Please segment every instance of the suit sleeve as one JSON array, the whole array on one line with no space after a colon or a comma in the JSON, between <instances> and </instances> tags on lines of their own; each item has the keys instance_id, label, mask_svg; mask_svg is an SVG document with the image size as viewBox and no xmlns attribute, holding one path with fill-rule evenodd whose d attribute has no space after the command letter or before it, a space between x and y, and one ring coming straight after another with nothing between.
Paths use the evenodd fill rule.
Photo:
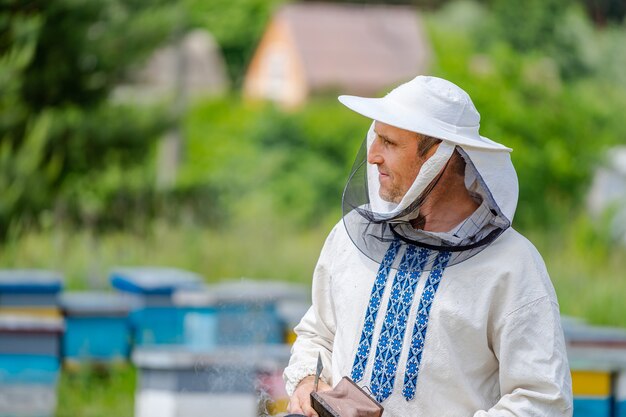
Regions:
<instances>
[{"instance_id":1,"label":"suit sleeve","mask_svg":"<svg viewBox=\"0 0 626 417\"><path fill-rule=\"evenodd\" d=\"M493 350L499 361L499 378L501 398L491 409L476 412L473 417L524 417L528 416L561 417L571 417L573 408L572 402L571 377L568 364L558 305L551 297L546 296L528 303L505 316L498 325L493 342Z\"/></svg>"},{"instance_id":2,"label":"suit sleeve","mask_svg":"<svg viewBox=\"0 0 626 417\"><path fill-rule=\"evenodd\" d=\"M334 310L330 290L333 239L336 229L332 230L325 243L314 271L312 289L312 305L294 330L297 338L292 348L290 361L283 375L288 395L291 396L297 385L304 377L315 374L318 354L320 353L324 369L320 378L332 386L332 374L331 363L336 324Z\"/></svg>"}]
</instances>

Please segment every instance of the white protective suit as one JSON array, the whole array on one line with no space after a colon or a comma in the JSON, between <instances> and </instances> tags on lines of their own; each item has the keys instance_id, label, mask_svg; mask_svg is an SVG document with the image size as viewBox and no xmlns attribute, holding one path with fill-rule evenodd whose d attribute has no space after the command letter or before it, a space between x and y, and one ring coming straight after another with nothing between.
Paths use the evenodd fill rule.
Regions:
<instances>
[{"instance_id":1,"label":"white protective suit","mask_svg":"<svg viewBox=\"0 0 626 417\"><path fill-rule=\"evenodd\" d=\"M497 238L472 256L447 265L446 253L407 244L393 253L395 243L391 243L380 263L365 255L355 244L354 233L350 236L343 221L334 227L326 240L313 276L312 306L295 329L297 335L289 365L283 374L289 396L303 377L315 374L318 352L324 364L322 379L332 386L344 376L351 376L359 385L370 387L385 409L384 417L554 416L567 417L572 415L571 381L557 300L542 258L531 243L507 224ZM471 217L457 228L482 227L495 206L501 216L512 221L517 201L517 179L506 148L492 142L485 145L486 150L474 148L453 135L437 135L445 140L431 162L450 157L449 144L462 147L479 178L465 178L468 189L480 192L483 202ZM473 118L475 110L467 94L450 83L433 77L418 77L413 82L418 89L431 88L428 83L446 91L421 92L422 96L455 102L465 100L464 106ZM437 258L432 268L414 273L403 271L403 265L416 265L434 253ZM458 229L441 234L446 242L454 242ZM430 182L436 173L425 179L421 170L415 184ZM390 269L391 261L401 258L401 262ZM371 206L375 206L375 192L370 194ZM401 94L414 92L402 86ZM473 130L478 131L478 115ZM462 230L471 236L475 231ZM444 102L444 110L452 105Z\"/></svg>"},{"instance_id":2,"label":"white protective suit","mask_svg":"<svg viewBox=\"0 0 626 417\"><path fill-rule=\"evenodd\" d=\"M383 402L385 417L536 416L572 416L571 382L556 297L542 259L530 242L510 227L491 245L475 256L459 264L446 268L431 311L424 351L414 400L407 401L402 395L402 378L397 378L393 394ZM289 395L303 377L314 374L318 351L322 356L324 366L323 379L332 386L344 376L350 376L373 284L379 266L359 252L346 234L342 222L331 232L321 253L313 278L313 304L295 330L298 337L293 347L291 361L284 374ZM391 285L386 285L372 340L377 341L388 302ZM426 273L419 280L408 323L413 323L417 314L417 295L423 292ZM406 337L397 369L405 369L409 341ZM373 361L369 360L363 381L369 381Z\"/></svg>"}]
</instances>

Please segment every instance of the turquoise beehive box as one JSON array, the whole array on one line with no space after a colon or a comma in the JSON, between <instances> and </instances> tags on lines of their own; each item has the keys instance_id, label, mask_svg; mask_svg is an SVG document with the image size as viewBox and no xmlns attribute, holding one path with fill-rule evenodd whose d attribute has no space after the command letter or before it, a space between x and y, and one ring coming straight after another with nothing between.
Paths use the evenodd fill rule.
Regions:
<instances>
[{"instance_id":1,"label":"turquoise beehive box","mask_svg":"<svg viewBox=\"0 0 626 417\"><path fill-rule=\"evenodd\" d=\"M215 296L207 287L200 289L184 290L178 290L173 296L174 304L186 312L183 321L183 333L184 345L188 347L190 351L209 351L215 349L218 345L218 322L216 300Z\"/></svg>"},{"instance_id":2,"label":"turquoise beehive box","mask_svg":"<svg viewBox=\"0 0 626 417\"><path fill-rule=\"evenodd\" d=\"M36 417L54 416L56 406L56 391L60 370L60 342L63 329L63 321L58 318L21 315L5 315L0 316L0 415L5 416Z\"/></svg>"},{"instance_id":3,"label":"turquoise beehive box","mask_svg":"<svg viewBox=\"0 0 626 417\"><path fill-rule=\"evenodd\" d=\"M118 268L111 272L110 279L112 286L119 292L128 296L135 300L137 307L130 313L130 320L134 344L138 346L153 345L184 344L184 320L188 310L175 305L172 298L175 291L183 289L201 289L203 278L199 275L188 271L172 268L148 267L134 267L132 268Z\"/></svg>"},{"instance_id":4,"label":"turquoise beehive box","mask_svg":"<svg viewBox=\"0 0 626 417\"><path fill-rule=\"evenodd\" d=\"M288 325L280 307L282 303L289 301L299 301L308 300L307 290L302 286L280 281L240 279L220 283L210 286L209 290L214 296L217 310L218 326L218 345L225 345L282 344L287 339Z\"/></svg>"},{"instance_id":5,"label":"turquoise beehive box","mask_svg":"<svg viewBox=\"0 0 626 417\"><path fill-rule=\"evenodd\" d=\"M65 318L66 330L63 340L63 354L65 362L100 362L123 361L128 359L131 345L131 327L128 315L134 306L133 299L122 295L104 292L69 292L61 295L59 302Z\"/></svg>"},{"instance_id":6,"label":"turquoise beehive box","mask_svg":"<svg viewBox=\"0 0 626 417\"><path fill-rule=\"evenodd\" d=\"M61 336L64 328L63 321L58 308L58 295L63 287L63 276L55 271L32 269L0 269L0 416L40 417L53 416L56 408L56 388L60 370Z\"/></svg>"},{"instance_id":7,"label":"turquoise beehive box","mask_svg":"<svg viewBox=\"0 0 626 417\"><path fill-rule=\"evenodd\" d=\"M32 316L59 317L60 313L58 309L58 294L63 290L63 278L61 274L54 271L35 269L5 269L0 271L0 314L24 314Z\"/></svg>"}]
</instances>

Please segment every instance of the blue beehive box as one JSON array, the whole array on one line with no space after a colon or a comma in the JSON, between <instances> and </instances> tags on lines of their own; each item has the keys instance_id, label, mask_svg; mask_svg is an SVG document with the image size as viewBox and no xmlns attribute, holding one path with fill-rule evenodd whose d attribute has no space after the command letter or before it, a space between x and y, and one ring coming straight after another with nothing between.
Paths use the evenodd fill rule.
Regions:
<instances>
[{"instance_id":1,"label":"blue beehive box","mask_svg":"<svg viewBox=\"0 0 626 417\"><path fill-rule=\"evenodd\" d=\"M624 417L624 388L621 383L624 379L623 375L626 368L626 330L622 329L591 326L579 321L565 320L564 321L564 331L568 350L568 354L572 376L574 399L574 417Z\"/></svg>"},{"instance_id":2,"label":"blue beehive box","mask_svg":"<svg viewBox=\"0 0 626 417\"><path fill-rule=\"evenodd\" d=\"M0 396L4 399L0 403L0 415L5 416L37 417L48 416L53 416L56 408L56 387L59 375L60 365L60 340L63 329L63 321L58 318L3 314L0 318Z\"/></svg>"},{"instance_id":3,"label":"blue beehive box","mask_svg":"<svg viewBox=\"0 0 626 417\"><path fill-rule=\"evenodd\" d=\"M299 300L307 298L306 290L300 286L284 282L270 281L256 281L243 279L237 281L225 282L209 287L216 300L218 323L218 345L278 344L284 343L286 330L286 323L279 310L279 304L286 300Z\"/></svg>"},{"instance_id":4,"label":"blue beehive box","mask_svg":"<svg viewBox=\"0 0 626 417\"><path fill-rule=\"evenodd\" d=\"M612 349L608 352L605 348L575 347L569 346L568 351L569 360L572 376L572 386L574 397L574 417L617 417L616 410L614 406L616 397L615 375L626 366L623 356L624 352L620 353Z\"/></svg>"},{"instance_id":5,"label":"blue beehive box","mask_svg":"<svg viewBox=\"0 0 626 417\"><path fill-rule=\"evenodd\" d=\"M103 292L71 292L60 295L60 305L65 316L66 330L63 340L63 351L64 359L69 362L80 361L92 361L105 362L128 359L130 353L131 329L129 318L129 314L134 305L133 299L122 295Z\"/></svg>"},{"instance_id":6,"label":"blue beehive box","mask_svg":"<svg viewBox=\"0 0 626 417\"><path fill-rule=\"evenodd\" d=\"M6 269L0 271L0 314L6 313L11 314L20 314L55 317L59 317L58 302L57 297L63 286L63 279L61 274L52 271L31 269Z\"/></svg>"},{"instance_id":7,"label":"blue beehive box","mask_svg":"<svg viewBox=\"0 0 626 417\"><path fill-rule=\"evenodd\" d=\"M184 343L190 351L209 351L217 347L218 329L218 319L216 299L210 290L205 287L201 290L178 290L173 296L174 303L181 309L186 312L183 320L184 336Z\"/></svg>"},{"instance_id":8,"label":"blue beehive box","mask_svg":"<svg viewBox=\"0 0 626 417\"><path fill-rule=\"evenodd\" d=\"M130 318L134 343L140 346L145 345L184 344L184 322L186 310L175 305L172 300L172 296L175 291L181 289L200 289L202 282L202 277L192 272L172 268L138 267L136 268L122 268L114 270L110 276L112 286L121 292L133 297L140 306L131 312Z\"/></svg>"}]
</instances>

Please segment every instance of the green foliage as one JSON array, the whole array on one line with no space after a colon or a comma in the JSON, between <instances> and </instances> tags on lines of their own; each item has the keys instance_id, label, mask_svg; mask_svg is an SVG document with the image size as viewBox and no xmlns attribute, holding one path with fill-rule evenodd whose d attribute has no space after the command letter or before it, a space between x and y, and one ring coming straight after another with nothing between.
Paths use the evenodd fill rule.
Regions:
<instances>
[{"instance_id":1,"label":"green foliage","mask_svg":"<svg viewBox=\"0 0 626 417\"><path fill-rule=\"evenodd\" d=\"M269 112L252 136L253 141L260 147L260 153L267 158L264 171L265 177L260 179L264 189L272 193L277 200L280 209L286 215L292 215L299 224L314 224L332 209L340 205L342 190L359 143L363 137L367 121L359 118L348 118L347 110L333 103L324 102L311 105L304 111L294 114L286 114L275 111Z\"/></svg>"},{"instance_id":2,"label":"green foliage","mask_svg":"<svg viewBox=\"0 0 626 417\"><path fill-rule=\"evenodd\" d=\"M367 127L367 120L345 109L334 100L321 100L295 112L287 113L270 106L253 107L230 100L221 100L203 104L194 110L188 119L189 159L181 174L181 182L206 181L221 191L222 206L233 220L246 215L254 208L276 213L300 225L316 225L331 213L336 215L340 206L342 190L356 151Z\"/></svg>"},{"instance_id":3,"label":"green foliage","mask_svg":"<svg viewBox=\"0 0 626 417\"><path fill-rule=\"evenodd\" d=\"M33 59L24 72L22 91L25 102L34 109L71 104L86 106L96 105L107 96L111 88L121 77L130 65L143 58L170 33L166 28L173 26L172 16L174 8L163 6L169 3L161 0L143 1L128 1L110 0L95 2L88 0L62 0L53 2L45 1L30 1L23 14L40 16L42 22Z\"/></svg>"},{"instance_id":4,"label":"green foliage","mask_svg":"<svg viewBox=\"0 0 626 417\"><path fill-rule=\"evenodd\" d=\"M170 35L176 4L162 0L140 1L109 0L96 2L85 0L71 0L45 1L33 0L28 2L5 1L0 12L0 146L0 186L6 196L0 206L0 239L11 222L35 219L44 211L49 210L58 202L71 205L73 190L89 186L99 172L114 167L125 168L143 161L153 142L169 123L157 109L136 109L106 102L110 92L130 67L145 58L150 51Z\"/></svg>"},{"instance_id":5,"label":"green foliage","mask_svg":"<svg viewBox=\"0 0 626 417\"><path fill-rule=\"evenodd\" d=\"M197 272L210 282L243 277L272 279L308 283L323 241L333 225L338 221L337 217L316 227L308 228L293 226L276 214L266 213L264 217L258 215L254 208L238 220L220 228L198 222L184 211L178 211L176 220L161 218L150 221L143 230L108 230L95 232L86 229L76 230L52 224L38 230L17 231L4 243L0 252L0 268L46 268L64 272L66 288L72 290L110 289L108 274L112 269L121 265L149 265L181 268Z\"/></svg>"},{"instance_id":6,"label":"green foliage","mask_svg":"<svg viewBox=\"0 0 626 417\"><path fill-rule=\"evenodd\" d=\"M608 23L623 23L626 12L626 3L621 0L583 0L582 2L585 6L591 19L598 25L605 25Z\"/></svg>"},{"instance_id":7,"label":"green foliage","mask_svg":"<svg viewBox=\"0 0 626 417\"><path fill-rule=\"evenodd\" d=\"M525 52L543 48L555 39L555 29L560 25L567 7L572 2L568 0L528 0L521 2L513 2L505 0L494 0L492 8L497 30L497 35L512 46L516 51Z\"/></svg>"},{"instance_id":8,"label":"green foliage","mask_svg":"<svg viewBox=\"0 0 626 417\"><path fill-rule=\"evenodd\" d=\"M568 315L583 318L594 324L618 326L626 327L626 312L624 308L623 296L626 292L626 283L623 278L623 272L626 267L626 248L616 244L607 226L608 222L597 223L584 214L566 217L568 222L559 232L548 233L544 230L537 229L529 232L528 236L537 246L544 258L558 295L561 312Z\"/></svg>"},{"instance_id":9,"label":"green foliage","mask_svg":"<svg viewBox=\"0 0 626 417\"><path fill-rule=\"evenodd\" d=\"M487 41L487 48L496 43L504 43L517 52L523 54L531 53L549 56L554 60L562 77L566 79L576 79L587 75L593 70L589 48L593 34L591 24L578 4L571 0L533 0L522 2L508 2L504 0L494 0L493 11L488 17L489 23L482 28L488 32L481 35L482 39Z\"/></svg>"}]
</instances>

